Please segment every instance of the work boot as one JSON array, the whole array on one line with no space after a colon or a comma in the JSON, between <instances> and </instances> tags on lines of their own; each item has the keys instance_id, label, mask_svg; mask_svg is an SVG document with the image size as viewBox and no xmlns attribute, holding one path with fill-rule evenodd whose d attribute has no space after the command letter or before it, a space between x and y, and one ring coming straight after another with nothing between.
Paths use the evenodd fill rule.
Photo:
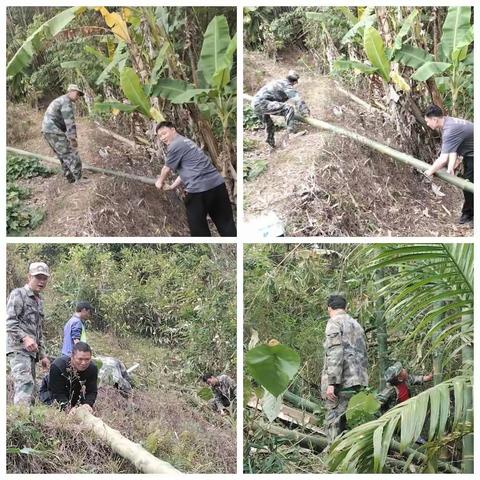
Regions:
<instances>
[{"instance_id":1,"label":"work boot","mask_svg":"<svg viewBox=\"0 0 480 480\"><path fill-rule=\"evenodd\" d=\"M459 220L459 224L464 225L462 224L473 223L473 215L466 213L462 213L462 214Z\"/></svg>"},{"instance_id":2,"label":"work boot","mask_svg":"<svg viewBox=\"0 0 480 480\"><path fill-rule=\"evenodd\" d=\"M269 147L275 148L275 141L273 133L272 135L268 134L267 136L266 143L271 146Z\"/></svg>"}]
</instances>

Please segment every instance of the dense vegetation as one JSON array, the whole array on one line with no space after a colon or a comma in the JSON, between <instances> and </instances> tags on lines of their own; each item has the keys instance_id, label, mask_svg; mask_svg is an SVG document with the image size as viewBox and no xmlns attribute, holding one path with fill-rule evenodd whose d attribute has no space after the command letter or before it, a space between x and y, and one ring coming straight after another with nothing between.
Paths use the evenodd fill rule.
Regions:
<instances>
[{"instance_id":1,"label":"dense vegetation","mask_svg":"<svg viewBox=\"0 0 480 480\"><path fill-rule=\"evenodd\" d=\"M30 261L45 261L51 268L52 276L45 293L47 352L55 356L65 321L69 318L76 302L82 299L90 302L96 309L88 327L126 339L133 335L147 337L156 344L171 348L182 358L184 375L193 379L206 370L235 372L236 351L235 248L228 246L206 245L137 245L107 244L103 245L83 244L22 244L8 247L7 280L8 290L23 285Z\"/></svg>"},{"instance_id":2,"label":"dense vegetation","mask_svg":"<svg viewBox=\"0 0 480 480\"><path fill-rule=\"evenodd\" d=\"M262 355L283 355L277 342L299 354L299 368L293 369L296 357L291 353L284 359L282 387L273 392L268 382L259 382L276 396L286 388L306 399L319 403L319 388L323 357L323 339L327 319L326 300L331 293L343 293L349 301L349 313L360 321L366 333L368 342L370 389L374 393L384 387L383 371L395 361L401 361L412 374L434 372L434 386L426 385L415 392L425 391L372 422L364 422L334 442L327 456L308 456L297 448L286 446L292 441L258 429L259 415L246 410L245 469L250 472L315 471L380 472L385 471L438 471L448 467L443 462L469 472L472 467L471 435L473 347L473 245L438 244L380 245L299 245L278 244L249 246L245 253L245 338L247 350L258 342L269 343L270 354L265 350ZM425 455L421 458L387 457L388 450L394 449L397 434L403 448L412 446ZM257 381L261 376L247 364L246 395L263 394L252 382L251 372ZM423 446L414 445L421 432L427 440ZM322 407L314 409L320 425L323 417Z\"/></svg>"},{"instance_id":3,"label":"dense vegetation","mask_svg":"<svg viewBox=\"0 0 480 480\"><path fill-rule=\"evenodd\" d=\"M215 164L231 180L230 187L235 177L236 57L236 17L234 8L118 7L81 7L61 8L39 7L9 7L7 11L7 93L10 102L27 102L34 106L43 105L64 92L69 83L77 83L84 89L88 114L104 123L111 124L123 134L129 132L144 145L153 147L153 123L166 119L173 121L179 130L204 145Z\"/></svg>"}]
</instances>

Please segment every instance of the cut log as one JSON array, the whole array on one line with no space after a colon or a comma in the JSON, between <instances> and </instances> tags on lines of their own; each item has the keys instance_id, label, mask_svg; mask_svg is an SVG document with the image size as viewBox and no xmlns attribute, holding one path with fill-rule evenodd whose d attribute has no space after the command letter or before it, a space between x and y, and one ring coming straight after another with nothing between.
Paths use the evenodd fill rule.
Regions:
<instances>
[{"instance_id":1,"label":"cut log","mask_svg":"<svg viewBox=\"0 0 480 480\"><path fill-rule=\"evenodd\" d=\"M156 179L148 177L131 174L114 170L97 167L88 164L82 163L82 169L88 171L114 176L131 180L140 182L145 184L155 186ZM38 154L6 146L7 151L18 155L35 158L53 164L60 165L60 161L56 158Z\"/></svg>"},{"instance_id":2,"label":"cut log","mask_svg":"<svg viewBox=\"0 0 480 480\"><path fill-rule=\"evenodd\" d=\"M290 430L271 424L267 424L263 422L255 422L251 427L255 430L263 430L273 435L278 436L305 447L311 450L322 451L329 445L326 438L320 436L304 434L294 430Z\"/></svg>"},{"instance_id":3,"label":"cut log","mask_svg":"<svg viewBox=\"0 0 480 480\"><path fill-rule=\"evenodd\" d=\"M118 134L107 129L103 127L97 122L95 122L97 129L117 140L128 145L133 149L136 149L140 146L133 141Z\"/></svg>"},{"instance_id":4,"label":"cut log","mask_svg":"<svg viewBox=\"0 0 480 480\"><path fill-rule=\"evenodd\" d=\"M82 425L93 432L97 437L109 445L112 450L122 457L128 460L140 471L144 473L175 474L180 474L181 472L168 463L159 459L144 449L141 445L131 441L126 438L118 431L105 424L100 418L93 415L85 407L80 407L75 410L75 416L80 420Z\"/></svg>"},{"instance_id":5,"label":"cut log","mask_svg":"<svg viewBox=\"0 0 480 480\"><path fill-rule=\"evenodd\" d=\"M296 114L295 119L310 125L315 128L329 131L339 135L342 135L369 147L391 157L403 163L411 166L422 172L424 172L432 166L427 163L422 161L410 155L404 153L352 131L311 117L303 117ZM474 184L464 179L449 174L445 170L434 173L438 178L456 187L472 193L474 193ZM244 94L244 100L251 101L254 97Z\"/></svg>"}]
</instances>

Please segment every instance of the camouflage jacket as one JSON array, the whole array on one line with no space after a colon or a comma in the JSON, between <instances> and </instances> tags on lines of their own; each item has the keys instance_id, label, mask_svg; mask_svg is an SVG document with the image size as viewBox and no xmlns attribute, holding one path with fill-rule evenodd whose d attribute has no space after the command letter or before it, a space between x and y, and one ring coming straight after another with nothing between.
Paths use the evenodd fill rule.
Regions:
<instances>
[{"instance_id":1,"label":"camouflage jacket","mask_svg":"<svg viewBox=\"0 0 480 480\"><path fill-rule=\"evenodd\" d=\"M95 356L94 362L98 360L101 363L96 365L99 368L98 377L99 386L109 385L118 388L123 393L130 394L132 387L131 380L124 364L116 358L103 356Z\"/></svg>"},{"instance_id":2,"label":"camouflage jacket","mask_svg":"<svg viewBox=\"0 0 480 480\"><path fill-rule=\"evenodd\" d=\"M345 313L340 313L329 319L326 326L324 348L324 362L322 374L321 389L323 396L328 385L336 385L342 388L346 388L354 386L368 386L368 362L366 340L363 328L357 321Z\"/></svg>"},{"instance_id":3,"label":"camouflage jacket","mask_svg":"<svg viewBox=\"0 0 480 480\"><path fill-rule=\"evenodd\" d=\"M380 403L380 408L383 413L390 409L398 403L398 389L393 384L387 383L386 387L382 391L375 396ZM410 390L409 386L423 384L423 375L408 375L406 382L408 389Z\"/></svg>"},{"instance_id":4,"label":"camouflage jacket","mask_svg":"<svg viewBox=\"0 0 480 480\"><path fill-rule=\"evenodd\" d=\"M221 401L223 403L226 399L230 403L235 399L236 395L236 386L235 381L226 375L220 375L218 378L218 384L212 387L212 389L215 395L215 400Z\"/></svg>"},{"instance_id":5,"label":"camouflage jacket","mask_svg":"<svg viewBox=\"0 0 480 480\"><path fill-rule=\"evenodd\" d=\"M303 101L297 90L285 79L280 80L275 80L270 82L261 88L255 95L252 102L252 106L264 100L271 101L285 102L288 100L292 100L297 106L304 105Z\"/></svg>"},{"instance_id":6,"label":"camouflage jacket","mask_svg":"<svg viewBox=\"0 0 480 480\"><path fill-rule=\"evenodd\" d=\"M7 337L7 354L14 352L22 352L31 356L36 357L38 353L39 360L46 356L43 344L43 324L44 318L43 301L40 297L35 295L29 286L25 285L24 287L15 289L11 292L8 300L6 309L7 313L6 325ZM24 349L22 339L26 336L30 337L38 344L38 352L29 352Z\"/></svg>"},{"instance_id":7,"label":"camouflage jacket","mask_svg":"<svg viewBox=\"0 0 480 480\"><path fill-rule=\"evenodd\" d=\"M67 95L63 95L52 101L48 107L44 116L42 126L42 132L47 133L55 133L60 134L64 133L70 139L75 139L77 138L74 106L72 101Z\"/></svg>"}]
</instances>

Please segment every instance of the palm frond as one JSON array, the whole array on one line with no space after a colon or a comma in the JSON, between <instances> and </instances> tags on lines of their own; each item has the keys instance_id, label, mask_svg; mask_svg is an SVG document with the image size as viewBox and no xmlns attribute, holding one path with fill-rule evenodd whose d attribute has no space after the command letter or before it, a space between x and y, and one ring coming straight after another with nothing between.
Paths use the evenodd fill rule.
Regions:
<instances>
[{"instance_id":1,"label":"palm frond","mask_svg":"<svg viewBox=\"0 0 480 480\"><path fill-rule=\"evenodd\" d=\"M431 461L432 452L426 447L413 451L409 449L415 442L421 434L424 428L428 427L428 442L440 442L445 441L445 431L455 432L457 439L472 433L473 427L466 419L468 404L465 400L465 392L471 384L471 377L459 376L441 383L398 405L390 410L378 419L359 426L336 439L331 446L327 459L328 466L331 471L340 471L356 473L368 472L379 473L383 472L390 450L394 449L412 456L417 460L421 460L425 469ZM394 438L397 434L400 439L399 445Z\"/></svg>"}]
</instances>

